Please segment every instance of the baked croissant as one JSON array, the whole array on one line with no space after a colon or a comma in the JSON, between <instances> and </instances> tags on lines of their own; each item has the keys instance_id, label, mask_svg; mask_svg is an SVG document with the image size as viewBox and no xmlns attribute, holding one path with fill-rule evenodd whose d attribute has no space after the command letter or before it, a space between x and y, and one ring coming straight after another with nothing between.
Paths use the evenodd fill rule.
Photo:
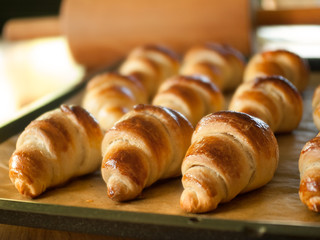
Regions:
<instances>
[{"instance_id":1,"label":"baked croissant","mask_svg":"<svg viewBox=\"0 0 320 240\"><path fill-rule=\"evenodd\" d=\"M160 45L146 45L144 46L140 46L132 50L129 54L127 58L122 64L119 69L119 72L124 75L132 75L139 79L142 83L146 90L148 94L150 100L156 92L159 86L163 81L169 77L178 73L180 65L179 59L175 52L168 48Z\"/></svg>"},{"instance_id":2,"label":"baked croissant","mask_svg":"<svg viewBox=\"0 0 320 240\"><path fill-rule=\"evenodd\" d=\"M72 178L82 175L90 173L98 169L101 163L101 154L100 150L103 134L97 122L89 113L79 106L73 106L61 105L59 109L52 110L42 115L28 125L18 138L16 145L16 149L12 155L9 162L9 176L12 182L20 193L24 195L32 198L37 196L44 192L47 188L57 186L65 183Z\"/></svg>"},{"instance_id":3,"label":"baked croissant","mask_svg":"<svg viewBox=\"0 0 320 240\"><path fill-rule=\"evenodd\" d=\"M239 194L253 190L266 184L272 179L277 167L279 159L279 151L277 141L269 126L259 119L243 113L228 111L223 111L207 115L199 122L192 136L192 142L187 152L182 164L182 182L184 189L180 199L181 208L185 211L195 213L207 212L215 209L219 203L230 201Z\"/></svg>"},{"instance_id":4,"label":"baked croissant","mask_svg":"<svg viewBox=\"0 0 320 240\"><path fill-rule=\"evenodd\" d=\"M152 104L167 107L175 110L181 113L195 126L200 119L206 115L213 112L219 111L224 109L225 102L223 96L221 92L207 77L199 75L198 76L194 75L195 76L175 76L170 78L162 83L158 92L155 96L153 100Z\"/></svg>"},{"instance_id":5,"label":"baked croissant","mask_svg":"<svg viewBox=\"0 0 320 240\"><path fill-rule=\"evenodd\" d=\"M117 73L103 73L94 77L88 82L83 99L82 106L92 114L98 121L103 130L107 130L126 113L132 109L134 105L147 102L147 97L146 92L139 80L132 76L124 76Z\"/></svg>"},{"instance_id":6,"label":"baked croissant","mask_svg":"<svg viewBox=\"0 0 320 240\"><path fill-rule=\"evenodd\" d=\"M312 101L312 109L313 121L318 130L320 130L320 85L318 86L317 86L313 94Z\"/></svg>"},{"instance_id":7,"label":"baked croissant","mask_svg":"<svg viewBox=\"0 0 320 240\"><path fill-rule=\"evenodd\" d=\"M303 101L301 96L297 89L286 79L280 76L267 76L263 77L258 77L253 81L245 82L238 87L231 100L229 106L229 110L237 111L246 113L259 118L267 123L274 132L289 132L297 128L302 118L303 110Z\"/></svg>"},{"instance_id":8,"label":"baked croissant","mask_svg":"<svg viewBox=\"0 0 320 240\"><path fill-rule=\"evenodd\" d=\"M223 91L234 90L242 81L243 72L245 67L245 59L243 55L238 51L229 45L225 45L216 43L206 43L206 44L195 46L189 49L186 53L183 59L182 66L180 72L183 75L190 75L199 74L207 76L217 87Z\"/></svg>"},{"instance_id":9,"label":"baked croissant","mask_svg":"<svg viewBox=\"0 0 320 240\"><path fill-rule=\"evenodd\" d=\"M298 55L292 52L285 50L273 50L271 51L266 51L258 53L251 58L248 63L245 69L244 74L244 81L251 81L258 77L263 76L278 75L282 76L287 79L294 84L299 91L303 91L306 87L309 81L309 67L306 61L305 61Z\"/></svg>"},{"instance_id":10,"label":"baked croissant","mask_svg":"<svg viewBox=\"0 0 320 240\"><path fill-rule=\"evenodd\" d=\"M320 212L320 173L319 175L320 167L320 135L318 132L317 136L312 139L306 143L301 151L299 161L300 183L299 194L300 200L311 210L316 212Z\"/></svg>"},{"instance_id":11,"label":"baked croissant","mask_svg":"<svg viewBox=\"0 0 320 240\"><path fill-rule=\"evenodd\" d=\"M173 110L159 106L145 105L135 105L133 110L124 115L113 127L106 132L102 144L102 150L103 160L101 168L102 176L107 186L107 192L110 199L117 201L123 201L133 199L139 195L145 187L149 186L160 179L175 177L181 175L181 163L185 153L190 143L193 128L189 121L181 114Z\"/></svg>"}]
</instances>

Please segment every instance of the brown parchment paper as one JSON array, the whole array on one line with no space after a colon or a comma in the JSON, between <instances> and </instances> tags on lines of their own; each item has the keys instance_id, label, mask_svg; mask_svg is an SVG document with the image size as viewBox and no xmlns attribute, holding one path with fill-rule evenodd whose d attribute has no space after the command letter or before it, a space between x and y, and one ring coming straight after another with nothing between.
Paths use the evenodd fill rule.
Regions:
<instances>
[{"instance_id":1,"label":"brown parchment paper","mask_svg":"<svg viewBox=\"0 0 320 240\"><path fill-rule=\"evenodd\" d=\"M313 124L311 108L311 99L315 87L320 81L320 73L312 73L311 82L308 87L303 93L304 105L304 115L298 129L289 134L276 135L280 150L280 162L274 178L269 184L257 190L244 194L238 196L230 202L219 205L217 209L209 213L201 214L202 217L237 220L248 220L250 221L305 225L320 225L320 214L309 211L300 201L298 196L299 180L298 161L301 149L306 142L315 136L319 132ZM43 203L114 210L156 213L175 215L188 215L180 209L179 202L180 195L183 189L179 178L167 180L159 182L144 190L139 198L130 202L120 203L114 202L107 197L106 188L99 171L93 174L78 178L73 180L62 187L48 190L38 198L32 200L24 197L19 194L10 181L8 174L8 161L15 148L15 143L18 136L15 136L0 145L0 198L22 201L27 201L33 203ZM78 104L82 98L81 93L66 103Z\"/></svg>"}]
</instances>

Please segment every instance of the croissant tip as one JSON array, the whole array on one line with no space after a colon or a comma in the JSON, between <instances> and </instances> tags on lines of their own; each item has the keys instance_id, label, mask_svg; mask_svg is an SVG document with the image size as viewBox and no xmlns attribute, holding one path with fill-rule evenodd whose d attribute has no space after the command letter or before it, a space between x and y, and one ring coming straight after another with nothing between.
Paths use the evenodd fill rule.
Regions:
<instances>
[{"instance_id":1,"label":"croissant tip","mask_svg":"<svg viewBox=\"0 0 320 240\"><path fill-rule=\"evenodd\" d=\"M308 208L313 211L316 212L320 212L320 196L314 196L310 198L307 204Z\"/></svg>"},{"instance_id":2,"label":"croissant tip","mask_svg":"<svg viewBox=\"0 0 320 240\"><path fill-rule=\"evenodd\" d=\"M198 197L195 191L190 190L186 189L185 189L182 194L180 200L180 205L183 210L190 213L194 213L198 212L199 209L198 208L199 204Z\"/></svg>"},{"instance_id":3,"label":"croissant tip","mask_svg":"<svg viewBox=\"0 0 320 240\"><path fill-rule=\"evenodd\" d=\"M18 191L19 193L28 198L34 198L39 195L41 194L41 192L37 192L35 188L31 185L18 178L14 179L12 179L12 183L13 182L15 187Z\"/></svg>"},{"instance_id":4,"label":"croissant tip","mask_svg":"<svg viewBox=\"0 0 320 240\"><path fill-rule=\"evenodd\" d=\"M111 177L107 183L107 191L108 197L114 201L122 202L123 201L127 201L132 199L136 197L140 192L136 193L136 191L135 190L130 188L127 184L122 181L118 179L112 178Z\"/></svg>"},{"instance_id":5,"label":"croissant tip","mask_svg":"<svg viewBox=\"0 0 320 240\"><path fill-rule=\"evenodd\" d=\"M113 187L112 185L107 187L107 193L109 198L115 201L123 201L124 199L123 194L120 193L124 192L127 192L127 187L124 185L119 186L119 185L114 187L114 185Z\"/></svg>"}]
</instances>

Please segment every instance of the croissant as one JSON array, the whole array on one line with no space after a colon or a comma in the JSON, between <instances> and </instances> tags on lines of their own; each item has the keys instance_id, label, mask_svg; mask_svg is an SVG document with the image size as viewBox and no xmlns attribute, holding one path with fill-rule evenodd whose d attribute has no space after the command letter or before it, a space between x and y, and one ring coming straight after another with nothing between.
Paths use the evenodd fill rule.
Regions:
<instances>
[{"instance_id":1,"label":"croissant","mask_svg":"<svg viewBox=\"0 0 320 240\"><path fill-rule=\"evenodd\" d=\"M251 58L248 63L245 69L244 74L244 81L251 81L260 76L280 75L287 79L294 84L299 91L303 91L306 87L309 81L309 67L306 61L305 61L298 55L292 52L285 50L273 50L271 51L266 51L258 53Z\"/></svg>"},{"instance_id":2,"label":"croissant","mask_svg":"<svg viewBox=\"0 0 320 240\"><path fill-rule=\"evenodd\" d=\"M219 203L230 201L239 194L256 189L266 184L272 179L277 167L279 159L279 150L276 138L268 125L259 119L244 113L228 111L223 111L210 114L200 120L192 136L192 141L183 161L182 166L182 182L184 189L181 195L180 202L181 207L184 211L195 213L207 212L215 209Z\"/></svg>"},{"instance_id":3,"label":"croissant","mask_svg":"<svg viewBox=\"0 0 320 240\"><path fill-rule=\"evenodd\" d=\"M163 81L169 77L178 73L180 66L179 59L175 52L168 48L160 45L144 45L136 48L131 51L126 59L121 65L119 69L119 72L124 75L132 75L139 79L142 83L146 90L148 94L149 100L153 97L157 90L159 86Z\"/></svg>"},{"instance_id":4,"label":"croissant","mask_svg":"<svg viewBox=\"0 0 320 240\"><path fill-rule=\"evenodd\" d=\"M160 179L175 177L181 175L180 169L182 160L187 149L190 144L193 128L189 121L181 114L173 110L164 107L140 104L121 118L113 127L106 132L102 144L102 151L103 159L101 169L103 179L107 186L107 194L112 200L119 201L124 201L134 199L141 193L143 189Z\"/></svg>"},{"instance_id":5,"label":"croissant","mask_svg":"<svg viewBox=\"0 0 320 240\"><path fill-rule=\"evenodd\" d=\"M301 95L291 82L280 76L266 76L264 77L258 77L253 81L245 82L238 87L231 100L229 106L229 110L237 111L246 113L259 118L267 123L274 132L289 132L297 128L302 118L303 110L303 101Z\"/></svg>"},{"instance_id":6,"label":"croissant","mask_svg":"<svg viewBox=\"0 0 320 240\"><path fill-rule=\"evenodd\" d=\"M300 154L299 161L300 182L299 195L301 202L305 204L309 209L316 212L320 212L320 173L319 175L320 167L319 162L320 148L320 134L318 133L316 137L307 142L302 149Z\"/></svg>"},{"instance_id":7,"label":"croissant","mask_svg":"<svg viewBox=\"0 0 320 240\"><path fill-rule=\"evenodd\" d=\"M313 121L318 130L320 130L320 85L318 86L317 86L313 94L312 101L312 111Z\"/></svg>"},{"instance_id":8,"label":"croissant","mask_svg":"<svg viewBox=\"0 0 320 240\"><path fill-rule=\"evenodd\" d=\"M107 130L126 113L132 109L134 105L147 102L147 97L145 89L138 79L132 76L124 76L117 73L103 73L94 77L88 82L82 102L82 106L92 114L98 121L103 130Z\"/></svg>"},{"instance_id":9,"label":"croissant","mask_svg":"<svg viewBox=\"0 0 320 240\"><path fill-rule=\"evenodd\" d=\"M19 137L16 144L16 148L9 161L9 176L12 182L20 193L24 195L32 198L37 196L44 192L47 188L57 186L65 183L72 178L82 175L90 173L98 169L101 163L101 154L100 150L103 134L97 122L89 113L79 106L73 106L61 105L60 108L50 111L42 115L28 125Z\"/></svg>"},{"instance_id":10,"label":"croissant","mask_svg":"<svg viewBox=\"0 0 320 240\"><path fill-rule=\"evenodd\" d=\"M206 115L213 112L219 111L223 109L225 104L224 98L221 92L207 77L199 75L197 76L175 76L170 78L162 83L158 92L155 96L153 100L152 104L166 107L171 108L181 113L195 126L200 119Z\"/></svg>"},{"instance_id":11,"label":"croissant","mask_svg":"<svg viewBox=\"0 0 320 240\"><path fill-rule=\"evenodd\" d=\"M207 76L218 88L224 91L234 90L242 81L243 72L245 67L245 59L243 55L238 51L229 45L225 45L216 43L206 43L206 44L195 46L189 49L186 53L183 59L182 66L180 72L183 75L190 75L199 74Z\"/></svg>"}]
</instances>

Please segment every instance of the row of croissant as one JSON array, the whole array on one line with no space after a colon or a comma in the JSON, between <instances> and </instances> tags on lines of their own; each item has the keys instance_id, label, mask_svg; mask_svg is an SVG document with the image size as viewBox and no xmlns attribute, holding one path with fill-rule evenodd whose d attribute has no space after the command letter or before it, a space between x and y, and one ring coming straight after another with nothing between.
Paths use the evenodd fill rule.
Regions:
<instances>
[{"instance_id":1,"label":"row of croissant","mask_svg":"<svg viewBox=\"0 0 320 240\"><path fill-rule=\"evenodd\" d=\"M307 63L296 54L283 50L261 52L252 57L247 63L241 53L229 46L215 43L208 43L192 47L187 51L181 61L177 54L167 47L156 45L140 46L130 52L117 71L101 73L90 80L85 90L82 106L64 106L44 114L30 123L17 139L16 149L9 160L9 176L14 185L21 194L34 198L49 188L60 185L77 176L89 173L101 168L102 179L106 182L108 197L115 201L125 201L134 199L146 188L160 179L182 176L183 191L180 200L181 208L187 212L207 212L215 209L219 203L230 201L239 194L258 188L268 183L273 177L279 163L279 147L274 134L280 132L289 132L298 127L303 113L303 102L301 93L309 83L309 69ZM320 200L320 192L316 190L318 181L315 146L319 142L316 138L307 143L300 156L299 168L301 175L300 198L311 210L318 211ZM234 92L227 110L224 92ZM314 96L315 124L317 117L317 104L320 100L320 93L318 98Z\"/></svg>"}]
</instances>

